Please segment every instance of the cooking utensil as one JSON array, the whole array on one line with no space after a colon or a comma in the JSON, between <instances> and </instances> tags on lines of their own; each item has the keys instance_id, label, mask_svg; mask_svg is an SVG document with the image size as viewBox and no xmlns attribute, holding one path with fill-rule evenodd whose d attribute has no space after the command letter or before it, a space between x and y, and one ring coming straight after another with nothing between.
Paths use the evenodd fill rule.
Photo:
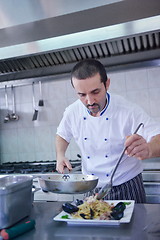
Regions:
<instances>
[{"instance_id":1,"label":"cooking utensil","mask_svg":"<svg viewBox=\"0 0 160 240\"><path fill-rule=\"evenodd\" d=\"M96 196L96 197L99 201L101 199L108 194L112 187L113 182L113 178L116 171L119 165L119 164L123 157L127 148L128 147L125 147L122 152L113 171L111 175L110 182L108 183L103 187L101 189L97 195ZM141 126L145 126L144 125L143 123L140 123L134 133L135 134L136 134Z\"/></svg>"},{"instance_id":2,"label":"cooking utensil","mask_svg":"<svg viewBox=\"0 0 160 240\"><path fill-rule=\"evenodd\" d=\"M15 94L13 84L11 87L12 97L13 111L10 117L10 119L15 121L19 120L19 116L16 114L15 105Z\"/></svg>"},{"instance_id":3,"label":"cooking utensil","mask_svg":"<svg viewBox=\"0 0 160 240\"><path fill-rule=\"evenodd\" d=\"M8 96L7 91L7 87L5 84L5 100L7 112L7 114L4 119L4 123L6 123L10 121L9 107L8 102Z\"/></svg>"},{"instance_id":4,"label":"cooking utensil","mask_svg":"<svg viewBox=\"0 0 160 240\"><path fill-rule=\"evenodd\" d=\"M35 98L34 85L34 81L32 84L32 92L33 102L33 106L34 112L32 120L33 121L37 120L38 114L38 109L36 109Z\"/></svg>"},{"instance_id":5,"label":"cooking utensil","mask_svg":"<svg viewBox=\"0 0 160 240\"><path fill-rule=\"evenodd\" d=\"M98 181L98 177L92 175L76 174L46 174L48 175L40 176L39 177L39 183L42 190L51 192L55 193L66 194L76 194L85 193L90 191L94 189L97 185Z\"/></svg>"},{"instance_id":6,"label":"cooking utensil","mask_svg":"<svg viewBox=\"0 0 160 240\"><path fill-rule=\"evenodd\" d=\"M39 81L39 85L40 97L39 104L38 105L42 107L43 105L44 107L44 101L42 95L42 85L41 81Z\"/></svg>"}]
</instances>

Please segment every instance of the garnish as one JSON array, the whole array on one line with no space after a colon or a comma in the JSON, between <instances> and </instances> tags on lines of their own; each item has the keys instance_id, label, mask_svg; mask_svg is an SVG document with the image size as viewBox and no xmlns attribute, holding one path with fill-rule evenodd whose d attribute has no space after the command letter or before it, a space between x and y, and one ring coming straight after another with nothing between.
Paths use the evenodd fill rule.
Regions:
<instances>
[{"instance_id":1,"label":"garnish","mask_svg":"<svg viewBox=\"0 0 160 240\"><path fill-rule=\"evenodd\" d=\"M64 215L60 217L63 219L70 219L68 215Z\"/></svg>"},{"instance_id":2,"label":"garnish","mask_svg":"<svg viewBox=\"0 0 160 240\"><path fill-rule=\"evenodd\" d=\"M130 205L132 203L130 202L122 202L126 205Z\"/></svg>"}]
</instances>

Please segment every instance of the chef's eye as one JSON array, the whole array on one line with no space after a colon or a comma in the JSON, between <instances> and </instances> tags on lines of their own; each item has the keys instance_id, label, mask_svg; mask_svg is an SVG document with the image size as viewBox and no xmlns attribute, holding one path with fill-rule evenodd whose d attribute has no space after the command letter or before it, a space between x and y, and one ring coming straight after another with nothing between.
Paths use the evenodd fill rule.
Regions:
<instances>
[{"instance_id":1,"label":"chef's eye","mask_svg":"<svg viewBox=\"0 0 160 240\"><path fill-rule=\"evenodd\" d=\"M96 90L91 93L95 95L100 93L100 90Z\"/></svg>"},{"instance_id":2,"label":"chef's eye","mask_svg":"<svg viewBox=\"0 0 160 240\"><path fill-rule=\"evenodd\" d=\"M86 95L87 94L79 93L79 95L78 93L79 97L85 97Z\"/></svg>"}]
</instances>

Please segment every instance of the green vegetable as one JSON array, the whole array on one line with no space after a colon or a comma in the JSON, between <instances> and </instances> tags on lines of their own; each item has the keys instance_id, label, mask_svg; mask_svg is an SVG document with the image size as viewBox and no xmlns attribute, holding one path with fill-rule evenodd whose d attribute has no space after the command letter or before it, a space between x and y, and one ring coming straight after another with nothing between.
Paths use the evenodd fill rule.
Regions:
<instances>
[{"instance_id":1,"label":"green vegetable","mask_svg":"<svg viewBox=\"0 0 160 240\"><path fill-rule=\"evenodd\" d=\"M122 202L126 205L130 205L132 203L130 202Z\"/></svg>"},{"instance_id":2,"label":"green vegetable","mask_svg":"<svg viewBox=\"0 0 160 240\"><path fill-rule=\"evenodd\" d=\"M64 215L60 217L63 219L70 219L68 215Z\"/></svg>"}]
</instances>

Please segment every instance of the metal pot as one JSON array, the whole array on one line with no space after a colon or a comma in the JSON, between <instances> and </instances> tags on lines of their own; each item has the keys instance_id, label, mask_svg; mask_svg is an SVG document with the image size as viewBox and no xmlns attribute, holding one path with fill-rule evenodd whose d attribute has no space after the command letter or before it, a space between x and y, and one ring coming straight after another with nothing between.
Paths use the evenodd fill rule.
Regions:
<instances>
[{"instance_id":1,"label":"metal pot","mask_svg":"<svg viewBox=\"0 0 160 240\"><path fill-rule=\"evenodd\" d=\"M22 219L27 216L29 216L31 211L33 198L32 193L32 189L33 177L29 175L27 176L22 176L18 175L20 176L7 176L0 178L0 229L6 228L9 227Z\"/></svg>"},{"instance_id":2,"label":"metal pot","mask_svg":"<svg viewBox=\"0 0 160 240\"><path fill-rule=\"evenodd\" d=\"M92 175L76 174L52 174L48 175L49 174L42 176L38 177L40 186L42 189L42 190L51 192L55 193L66 194L79 194L88 192L92 190L97 186L98 182L98 177Z\"/></svg>"}]
</instances>

